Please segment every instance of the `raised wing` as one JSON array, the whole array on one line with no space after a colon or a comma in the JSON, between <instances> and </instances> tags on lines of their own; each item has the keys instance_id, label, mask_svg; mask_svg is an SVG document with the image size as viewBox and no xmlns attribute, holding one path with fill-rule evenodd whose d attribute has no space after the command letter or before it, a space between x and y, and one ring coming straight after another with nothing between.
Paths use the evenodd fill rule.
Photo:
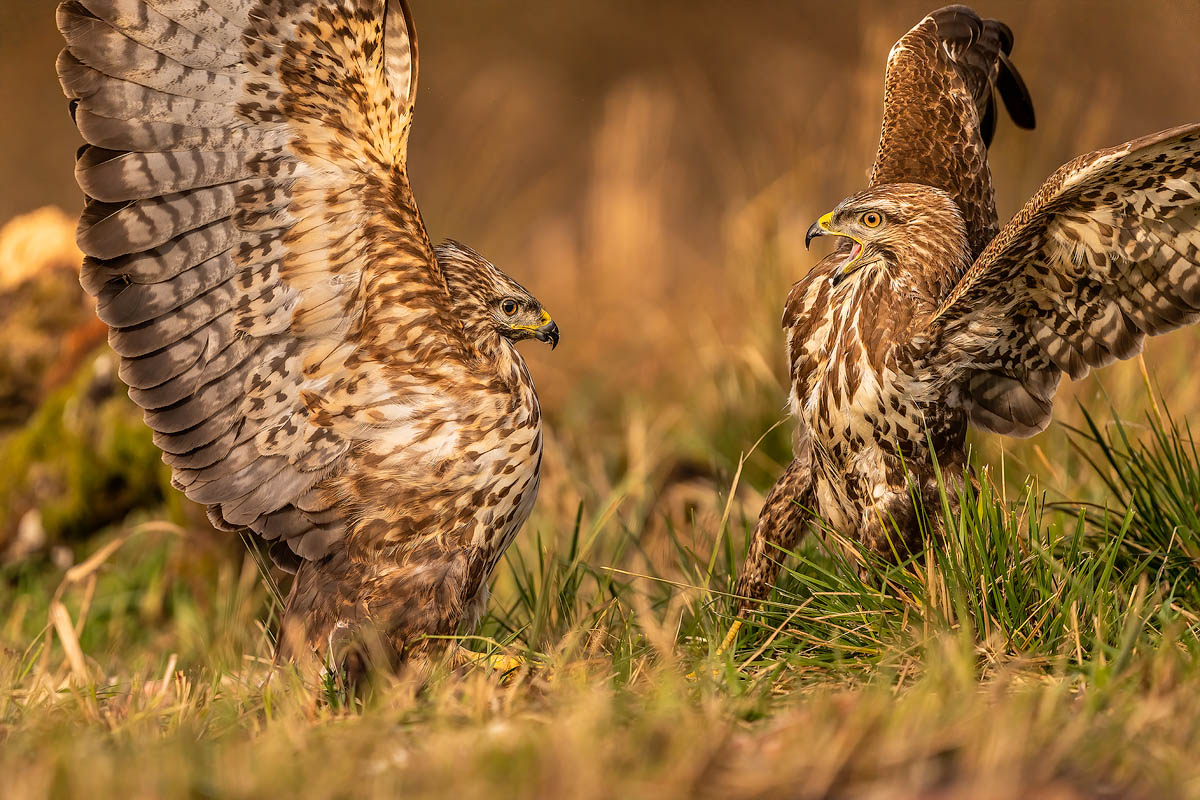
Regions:
<instances>
[{"instance_id":1,"label":"raised wing","mask_svg":"<svg viewBox=\"0 0 1200 800\"><path fill-rule=\"evenodd\" d=\"M1139 353L1145 337L1165 332L1200 319L1200 123L1162 132L1077 158L1056 171L976 261L941 306L931 330L941 335L948 379L960 386L960 398L975 426L1001 433L1026 437L1044 429L1050 420L1053 395L1063 371L1076 380L1092 369Z\"/></svg>"},{"instance_id":2,"label":"raised wing","mask_svg":"<svg viewBox=\"0 0 1200 800\"><path fill-rule=\"evenodd\" d=\"M987 153L997 122L995 95L997 90L1015 124L1030 130L1036 124L1031 100L1020 76L1008 58L1014 42L1009 28L999 21L981 19L973 10L961 5L948 6L928 15L893 46L888 59L885 83L885 108L880 143L870 182L871 186L894 183L918 183L946 190L962 207L973 255L978 255L999 229Z\"/></svg>"},{"instance_id":3,"label":"raised wing","mask_svg":"<svg viewBox=\"0 0 1200 800\"><path fill-rule=\"evenodd\" d=\"M84 139L75 174L88 198L77 238L87 257L80 281L97 299L99 316L112 327L110 342L122 359L120 374L153 430L178 487L208 507L216 524L248 527L305 558L321 558L342 534L343 516L321 481L353 466L349 454L388 434L388 396L398 385L410 388L409 410L438 401L430 362L446 370L466 358L464 338L408 184L405 153L417 82L416 44L408 8L399 0L72 0L60 4L57 22L68 44L58 62L59 76Z\"/></svg>"}]
</instances>

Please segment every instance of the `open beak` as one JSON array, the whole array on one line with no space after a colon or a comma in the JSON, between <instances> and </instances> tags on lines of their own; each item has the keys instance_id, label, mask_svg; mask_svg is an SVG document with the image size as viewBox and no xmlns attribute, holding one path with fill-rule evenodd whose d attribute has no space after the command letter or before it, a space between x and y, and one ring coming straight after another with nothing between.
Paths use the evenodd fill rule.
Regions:
<instances>
[{"instance_id":1,"label":"open beak","mask_svg":"<svg viewBox=\"0 0 1200 800\"><path fill-rule=\"evenodd\" d=\"M850 239L853 243L846 260L838 271L831 276L831 282L835 286L847 277L854 269L864 250L863 243L855 237L831 229L832 219L832 212L824 215L807 230L805 241L806 251L814 238L832 235Z\"/></svg>"}]
</instances>

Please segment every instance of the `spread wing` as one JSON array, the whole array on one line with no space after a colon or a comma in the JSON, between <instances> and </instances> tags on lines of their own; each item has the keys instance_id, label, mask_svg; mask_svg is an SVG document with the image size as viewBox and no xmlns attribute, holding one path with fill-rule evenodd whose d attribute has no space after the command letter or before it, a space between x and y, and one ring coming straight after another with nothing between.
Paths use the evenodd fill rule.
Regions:
<instances>
[{"instance_id":1,"label":"spread wing","mask_svg":"<svg viewBox=\"0 0 1200 800\"><path fill-rule=\"evenodd\" d=\"M439 402L427 385L439 377L427 364L461 364L466 345L409 187L405 158L417 80L416 46L409 11L402 0L74 0L60 4L57 21L67 43L57 67L86 146L80 151L75 175L87 198L77 237L86 256L81 283L95 295L132 398L140 405L180 489L209 508L215 524L249 527L304 558L319 559L342 534L343 515L320 486L323 479L355 466L347 455L386 435L388 392L408 381L408 411ZM380 379L382 360L401 378Z\"/></svg>"},{"instance_id":2,"label":"spread wing","mask_svg":"<svg viewBox=\"0 0 1200 800\"><path fill-rule=\"evenodd\" d=\"M1009 28L999 21L982 19L967 6L947 6L928 15L893 46L888 59L885 83L885 109L880 143L870 182L872 186L893 183L918 183L944 189L958 202L964 214L973 255L977 255L998 231L992 183L987 161L987 149L997 124L996 95L997 91L1014 122L1024 128L1033 129L1035 121L1031 98L1008 56L1014 42Z\"/></svg>"},{"instance_id":3,"label":"spread wing","mask_svg":"<svg viewBox=\"0 0 1200 800\"><path fill-rule=\"evenodd\" d=\"M1193 124L1081 156L1059 169L984 251L942 305L931 329L943 331L943 352L973 424L988 430L1018 436L1032 435L1049 425L1053 395L1062 372L1077 380L1092 369L1139 353L1145 336L1163 333L1200 319L1200 124Z\"/></svg>"}]
</instances>

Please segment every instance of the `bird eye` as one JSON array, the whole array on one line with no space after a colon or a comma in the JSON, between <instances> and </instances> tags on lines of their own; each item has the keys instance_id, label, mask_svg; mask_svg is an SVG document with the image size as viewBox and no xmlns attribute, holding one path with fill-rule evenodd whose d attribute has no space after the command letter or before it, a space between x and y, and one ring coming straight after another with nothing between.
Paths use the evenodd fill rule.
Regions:
<instances>
[{"instance_id":1,"label":"bird eye","mask_svg":"<svg viewBox=\"0 0 1200 800\"><path fill-rule=\"evenodd\" d=\"M863 214L861 218L861 221L863 225L869 228L877 228L883 221L882 215L877 212L871 211Z\"/></svg>"},{"instance_id":2,"label":"bird eye","mask_svg":"<svg viewBox=\"0 0 1200 800\"><path fill-rule=\"evenodd\" d=\"M504 299L501 304L501 309L504 314L511 317L517 313L518 309L518 305L516 301L512 299Z\"/></svg>"}]
</instances>

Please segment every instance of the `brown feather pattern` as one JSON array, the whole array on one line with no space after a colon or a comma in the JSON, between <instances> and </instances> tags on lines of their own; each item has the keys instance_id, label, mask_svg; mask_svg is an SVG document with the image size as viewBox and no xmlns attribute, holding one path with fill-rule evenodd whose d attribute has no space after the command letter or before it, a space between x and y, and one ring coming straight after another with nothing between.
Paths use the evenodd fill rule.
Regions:
<instances>
[{"instance_id":1,"label":"brown feather pattern","mask_svg":"<svg viewBox=\"0 0 1200 800\"><path fill-rule=\"evenodd\" d=\"M845 199L809 233L838 236L843 244L792 287L785 310L796 459L772 492L760 517L738 588L744 607L766 596L778 572L779 548L788 549L817 515L834 528L885 555L903 555L921 544L915 497L928 509L940 508L938 467L954 503L964 470L967 425L1024 437L1046 428L1062 373L1078 380L1091 369L1138 353L1145 338L1200 320L1200 123L1169 130L1076 158L1055 172L1016 216L992 239L986 224L994 207L977 112L981 83L947 85L946 60L956 49L935 47L937 11L900 41L905 81L895 81L898 53L894 48L888 71L888 108L877 174L906 180L873 180L871 188ZM1005 54L999 71L977 75L1004 75L1012 35L1004 33L989 51ZM924 153L939 153L925 171L894 167L905 162L907 152L920 164ZM794 507L783 514L782 494Z\"/></svg>"},{"instance_id":2,"label":"brown feather pattern","mask_svg":"<svg viewBox=\"0 0 1200 800\"><path fill-rule=\"evenodd\" d=\"M81 283L98 298L98 313L112 328L110 343L122 358L121 373L173 469L175 486L208 507L218 527L248 527L272 543L280 562L299 572L287 610L291 652L322 648L368 624L382 633L397 654L413 650L424 635L451 634L479 616L491 570L527 517L536 494L541 448L540 412L531 380L514 343L528 337L548 338L547 320L537 299L477 254L459 245L431 247L407 179L407 144L417 86L417 50L409 9L399 0L67 0L57 13L66 44L58 70L85 141L75 172L88 199L77 238L87 257ZM507 298L520 306L510 319L498 307Z\"/></svg>"},{"instance_id":3,"label":"brown feather pattern","mask_svg":"<svg viewBox=\"0 0 1200 800\"><path fill-rule=\"evenodd\" d=\"M978 254L999 229L987 153L996 124L995 94L998 90L1008 111L1018 126L1032 128L1035 123L1032 102L1020 76L1008 58L1014 41L1009 28L999 21L980 18L972 9L954 4L929 14L898 41L889 54L885 78L885 109L878 152L870 180L870 187L893 183L918 183L940 188L957 199L964 216L973 253Z\"/></svg>"}]
</instances>

